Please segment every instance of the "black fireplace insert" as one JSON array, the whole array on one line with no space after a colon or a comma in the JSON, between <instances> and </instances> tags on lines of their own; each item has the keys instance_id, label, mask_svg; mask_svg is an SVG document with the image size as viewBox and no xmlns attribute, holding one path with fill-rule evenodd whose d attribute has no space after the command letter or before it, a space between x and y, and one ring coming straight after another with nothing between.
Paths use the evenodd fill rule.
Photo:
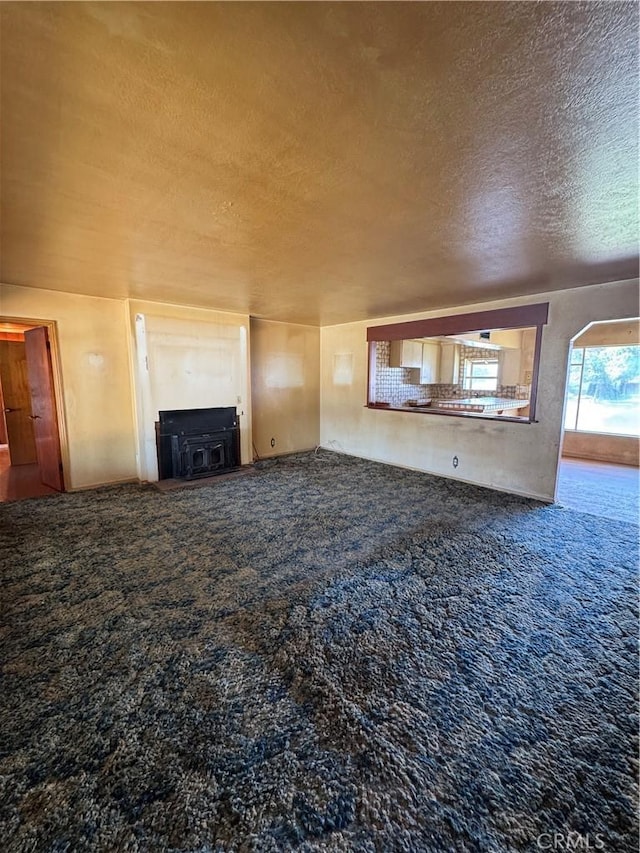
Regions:
<instances>
[{"instance_id":1,"label":"black fireplace insert","mask_svg":"<svg viewBox=\"0 0 640 853\"><path fill-rule=\"evenodd\" d=\"M156 424L156 432L159 479L191 479L228 472L240 467L240 447L238 418L235 406L214 408L165 411L159 412L159 420Z\"/></svg>"}]
</instances>

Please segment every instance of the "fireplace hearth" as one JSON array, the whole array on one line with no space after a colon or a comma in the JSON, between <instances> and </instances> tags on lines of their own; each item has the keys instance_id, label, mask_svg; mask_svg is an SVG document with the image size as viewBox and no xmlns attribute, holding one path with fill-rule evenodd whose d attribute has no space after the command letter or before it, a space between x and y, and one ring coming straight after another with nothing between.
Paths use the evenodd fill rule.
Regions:
<instances>
[{"instance_id":1,"label":"fireplace hearth","mask_svg":"<svg viewBox=\"0 0 640 853\"><path fill-rule=\"evenodd\" d=\"M228 472L240 467L239 430L237 411L233 406L216 408L164 411L159 412L159 420L156 425L159 479L184 479L189 480Z\"/></svg>"}]
</instances>

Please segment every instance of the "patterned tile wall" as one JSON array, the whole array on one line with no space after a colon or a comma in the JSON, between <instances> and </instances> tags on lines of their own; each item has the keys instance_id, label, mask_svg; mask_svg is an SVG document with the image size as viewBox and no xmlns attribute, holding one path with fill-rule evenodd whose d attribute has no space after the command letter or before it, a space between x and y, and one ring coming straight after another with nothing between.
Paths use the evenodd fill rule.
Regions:
<instances>
[{"instance_id":1,"label":"patterned tile wall","mask_svg":"<svg viewBox=\"0 0 640 853\"><path fill-rule=\"evenodd\" d=\"M432 384L434 385L421 386L427 390L426 396L430 396L433 399L441 399L464 398L476 396L495 396L512 399L529 399L530 390L530 386L512 385L507 386L501 385L497 387L496 392L482 392L480 391L472 392L465 390L462 384Z\"/></svg>"},{"instance_id":2,"label":"patterned tile wall","mask_svg":"<svg viewBox=\"0 0 640 853\"><path fill-rule=\"evenodd\" d=\"M389 367L390 342L378 342L376 348L376 401L388 402L393 406L404 405L408 399L419 400L429 396L426 390L429 386L420 384L415 381L419 376L419 369Z\"/></svg>"}]
</instances>

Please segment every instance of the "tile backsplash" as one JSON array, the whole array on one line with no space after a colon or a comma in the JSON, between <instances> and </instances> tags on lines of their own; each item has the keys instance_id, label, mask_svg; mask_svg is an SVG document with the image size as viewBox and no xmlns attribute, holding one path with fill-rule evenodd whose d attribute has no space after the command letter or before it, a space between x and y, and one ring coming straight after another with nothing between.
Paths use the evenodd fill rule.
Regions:
<instances>
[{"instance_id":1,"label":"tile backsplash","mask_svg":"<svg viewBox=\"0 0 640 853\"><path fill-rule=\"evenodd\" d=\"M433 384L420 387L428 389L426 396L436 399L462 398L482 396L494 396L511 399L528 399L530 392L530 385L498 385L496 391L479 391L471 392L463 388L462 384Z\"/></svg>"},{"instance_id":2,"label":"tile backsplash","mask_svg":"<svg viewBox=\"0 0 640 853\"><path fill-rule=\"evenodd\" d=\"M376 351L376 392L375 401L389 402L393 406L399 406L405 404L408 399L422 399L428 396L426 390L429 386L420 384L416 381L419 377L419 370L415 368L389 368L390 342L377 342Z\"/></svg>"}]
</instances>

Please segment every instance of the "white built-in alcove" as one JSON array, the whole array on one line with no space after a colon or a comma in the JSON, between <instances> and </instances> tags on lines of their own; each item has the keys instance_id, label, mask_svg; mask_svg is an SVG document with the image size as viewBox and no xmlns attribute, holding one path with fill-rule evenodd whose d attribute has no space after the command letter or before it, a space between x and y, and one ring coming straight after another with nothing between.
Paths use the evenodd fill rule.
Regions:
<instances>
[{"instance_id":1,"label":"white built-in alcove","mask_svg":"<svg viewBox=\"0 0 640 853\"><path fill-rule=\"evenodd\" d=\"M158 479L155 426L159 411L233 406L237 409L240 426L241 462L245 464L251 461L251 439L249 386L248 323L232 315L221 315L211 311L211 320L135 311L132 316L134 324L134 341L133 366L138 438L138 467L140 480L154 481Z\"/></svg>"}]
</instances>

